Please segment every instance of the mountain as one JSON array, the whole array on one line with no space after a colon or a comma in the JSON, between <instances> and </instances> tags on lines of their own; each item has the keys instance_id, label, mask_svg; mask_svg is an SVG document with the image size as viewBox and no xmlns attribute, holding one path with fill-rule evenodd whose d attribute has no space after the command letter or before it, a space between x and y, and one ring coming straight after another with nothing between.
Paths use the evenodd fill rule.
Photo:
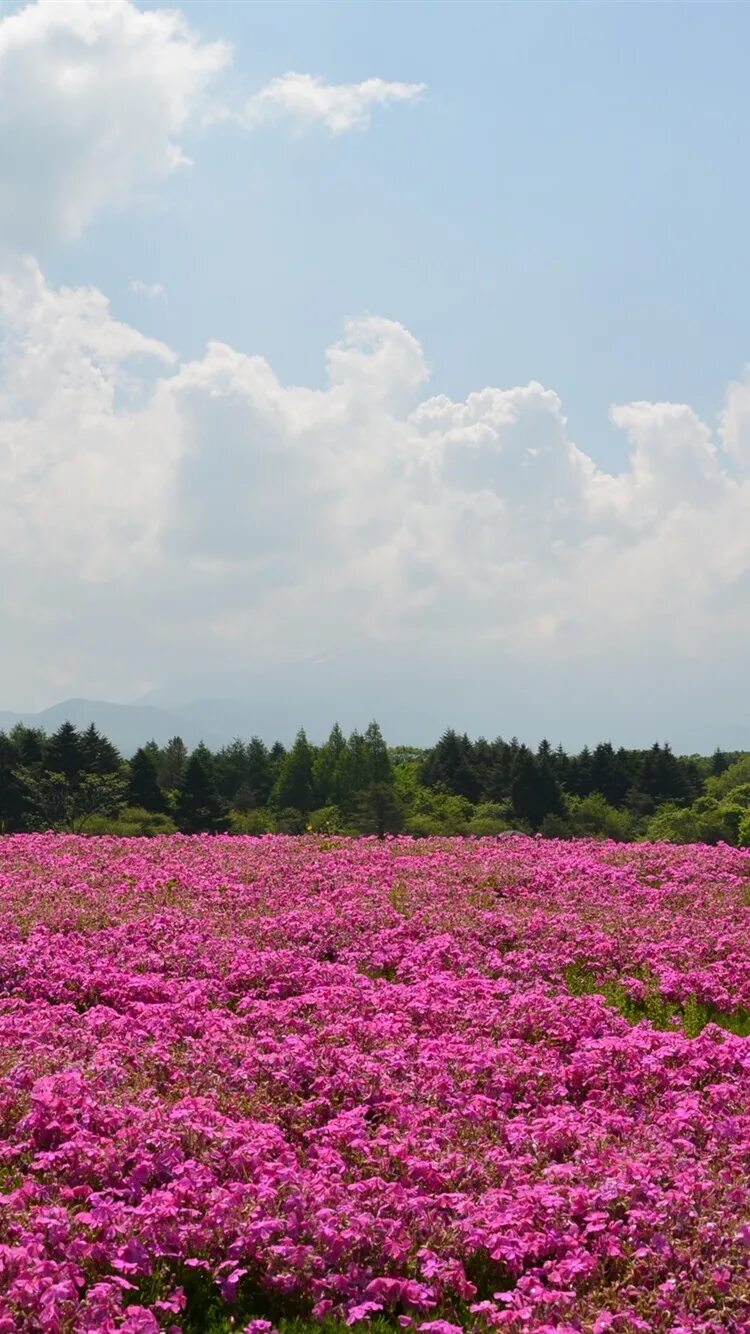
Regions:
<instances>
[{"instance_id":1,"label":"mountain","mask_svg":"<svg viewBox=\"0 0 750 1334\"><path fill-rule=\"evenodd\" d=\"M389 743L430 746L449 725L475 736L518 736L534 746L544 736L572 751L608 739L631 748L647 747L655 740L670 740L676 754L710 754L718 746L726 750L750 750L750 728L744 723L719 719L707 720L697 711L681 718L669 708L664 694L652 698L639 715L623 719L617 731L612 726L612 703L603 687L598 698L593 691L575 701L562 682L558 692L544 691L529 672L525 690L508 691L498 682L491 710L482 701L492 696L489 675L480 663L462 671L449 661L422 663L417 690L407 679L403 663L335 657L276 665L273 671L248 672L173 682L129 705L81 698L68 699L39 712L0 712L0 730L9 730L17 721L52 733L67 719L82 729L93 722L127 758L152 737L160 746L178 734L191 749L201 741L215 750L238 736L246 740L256 734L269 743L278 739L288 745L302 725L313 743L321 743L336 720L347 733L377 718Z\"/></svg>"},{"instance_id":2,"label":"mountain","mask_svg":"<svg viewBox=\"0 0 750 1334\"><path fill-rule=\"evenodd\" d=\"M214 731L210 726L204 729L199 713L183 715L180 711L140 704L128 705L85 699L68 699L39 712L15 713L0 710L0 730L6 731L20 721L27 726L41 728L50 735L65 721L69 721L79 728L84 728L93 723L128 758L140 746L152 738L162 745L175 735L180 735L190 749L203 740L212 748L223 744L226 737L221 729Z\"/></svg>"}]
</instances>

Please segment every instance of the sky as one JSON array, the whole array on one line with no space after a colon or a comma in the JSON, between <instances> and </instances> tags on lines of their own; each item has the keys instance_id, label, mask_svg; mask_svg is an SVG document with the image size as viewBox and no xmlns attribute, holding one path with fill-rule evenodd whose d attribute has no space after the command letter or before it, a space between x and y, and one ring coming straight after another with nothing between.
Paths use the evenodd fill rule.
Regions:
<instances>
[{"instance_id":1,"label":"sky","mask_svg":"<svg viewBox=\"0 0 750 1334\"><path fill-rule=\"evenodd\" d=\"M682 747L750 725L746 680L750 636L750 309L747 51L750 8L735 4L511 4L370 0L135 5L128 0L0 4L0 708L33 710L70 696L172 702L198 695L252 698L262 732L264 700L288 690L290 715L318 736L337 714L354 725L377 713L395 741L426 742L449 724L488 735L644 744L658 735Z\"/></svg>"}]
</instances>

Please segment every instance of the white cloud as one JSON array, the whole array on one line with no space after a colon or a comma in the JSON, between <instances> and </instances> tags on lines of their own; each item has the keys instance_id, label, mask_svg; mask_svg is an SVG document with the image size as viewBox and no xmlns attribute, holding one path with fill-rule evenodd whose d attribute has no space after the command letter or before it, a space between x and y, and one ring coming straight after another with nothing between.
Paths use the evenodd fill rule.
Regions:
<instances>
[{"instance_id":1,"label":"white cloud","mask_svg":"<svg viewBox=\"0 0 750 1334\"><path fill-rule=\"evenodd\" d=\"M418 341L401 325L380 317L352 321L328 357L328 386L321 390L283 384L265 360L215 342L194 362L176 366L169 348L114 320L100 292L50 288L29 264L0 283L0 318L8 333L0 348L0 553L14 572L0 589L8 625L15 624L0 669L0 696L8 702L94 688L88 674L95 661L100 693L134 693L134 670L150 680L168 677L189 661L194 668L331 653L342 643L422 655L437 664L459 649L468 664L500 656L521 681L532 671L575 675L593 670L610 691L638 691L632 662L645 653L664 663L709 665L750 652L750 467L746 386L732 385L718 437L685 405L636 403L613 411L631 441L630 466L610 476L572 443L558 395L536 383L506 390L487 386L462 401L423 396L428 369ZM54 664L44 648L55 637Z\"/></svg>"},{"instance_id":2,"label":"white cloud","mask_svg":"<svg viewBox=\"0 0 750 1334\"><path fill-rule=\"evenodd\" d=\"M368 127L374 107L416 100L426 90L423 83L389 82L380 78L370 78L358 83L331 84L318 77L304 73L289 72L273 79L247 102L242 119L249 128L279 117L286 117L301 125L318 122L323 124L334 134Z\"/></svg>"},{"instance_id":3,"label":"white cloud","mask_svg":"<svg viewBox=\"0 0 750 1334\"><path fill-rule=\"evenodd\" d=\"M247 103L244 113L236 115L222 106L219 76L232 59L226 42L203 40L177 9L139 9L131 0L39 0L0 18L0 250L34 252L51 240L77 238L90 223L108 211L124 207L145 188L189 162L184 145L192 127L229 117L253 126L281 114L301 123L317 119L335 133L367 125L374 106L415 99L423 85L368 79L361 83L332 85L306 74L288 74L273 80Z\"/></svg>"},{"instance_id":4,"label":"white cloud","mask_svg":"<svg viewBox=\"0 0 750 1334\"><path fill-rule=\"evenodd\" d=\"M0 553L32 581L84 580L119 579L150 551L158 534L168 474L163 466L176 439L173 426L167 439L160 437L159 406L150 401L146 410L138 406L147 382L146 366L172 365L173 353L163 344L113 319L103 294L91 289L49 289L35 263L29 260L0 278L0 326L5 334L0 346ZM42 588L38 600L43 607L48 598Z\"/></svg>"},{"instance_id":5,"label":"white cloud","mask_svg":"<svg viewBox=\"0 0 750 1334\"><path fill-rule=\"evenodd\" d=\"M51 238L73 238L106 209L124 205L141 186L167 175L185 161L183 137L191 121L201 113L210 85L231 58L226 43L202 41L177 10L140 10L128 0L39 0L0 19L0 243L29 251Z\"/></svg>"},{"instance_id":6,"label":"white cloud","mask_svg":"<svg viewBox=\"0 0 750 1334\"><path fill-rule=\"evenodd\" d=\"M129 290L135 294L144 296L151 300L166 300L166 290L163 284L159 282L149 283L138 278L129 280Z\"/></svg>"}]
</instances>

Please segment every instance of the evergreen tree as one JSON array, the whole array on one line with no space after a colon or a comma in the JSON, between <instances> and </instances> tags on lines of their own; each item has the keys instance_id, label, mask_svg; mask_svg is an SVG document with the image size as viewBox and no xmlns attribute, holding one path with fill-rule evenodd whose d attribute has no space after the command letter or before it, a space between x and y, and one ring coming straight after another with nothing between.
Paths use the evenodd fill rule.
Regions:
<instances>
[{"instance_id":1,"label":"evergreen tree","mask_svg":"<svg viewBox=\"0 0 750 1334\"><path fill-rule=\"evenodd\" d=\"M100 734L93 722L80 736L80 748L82 767L85 772L102 775L118 773L122 765L122 758L114 745L106 738Z\"/></svg>"},{"instance_id":2,"label":"evergreen tree","mask_svg":"<svg viewBox=\"0 0 750 1334\"><path fill-rule=\"evenodd\" d=\"M371 721L364 734L363 742L367 758L367 786L378 785L391 785L393 779L392 768L388 750L380 728L377 722Z\"/></svg>"},{"instance_id":3,"label":"evergreen tree","mask_svg":"<svg viewBox=\"0 0 750 1334\"><path fill-rule=\"evenodd\" d=\"M480 786L473 768L473 748L467 735L460 736L452 729L448 729L442 736L436 746L428 753L422 768L422 781L426 786L445 790L473 802L477 800L480 794Z\"/></svg>"},{"instance_id":4,"label":"evergreen tree","mask_svg":"<svg viewBox=\"0 0 750 1334\"><path fill-rule=\"evenodd\" d=\"M246 779L252 802L252 807L264 807L268 805L274 779L273 760L264 742L259 737L253 737L247 747L246 766Z\"/></svg>"},{"instance_id":5,"label":"evergreen tree","mask_svg":"<svg viewBox=\"0 0 750 1334\"><path fill-rule=\"evenodd\" d=\"M494 756L492 747L485 737L480 737L473 744L473 770L478 786L480 800L489 800L487 794L492 772Z\"/></svg>"},{"instance_id":6,"label":"evergreen tree","mask_svg":"<svg viewBox=\"0 0 750 1334\"><path fill-rule=\"evenodd\" d=\"M717 747L711 758L710 765L710 772L711 776L718 777L731 765L731 758L721 748Z\"/></svg>"},{"instance_id":7,"label":"evergreen tree","mask_svg":"<svg viewBox=\"0 0 750 1334\"><path fill-rule=\"evenodd\" d=\"M269 762L271 782L271 790L277 780L282 764L286 756L286 749L281 741L276 741L271 746L269 752Z\"/></svg>"},{"instance_id":8,"label":"evergreen tree","mask_svg":"<svg viewBox=\"0 0 750 1334\"><path fill-rule=\"evenodd\" d=\"M225 832L230 825L226 807L217 789L211 767L206 761L206 747L198 747L191 755L185 768L179 788L176 810L176 822L181 832L191 834L206 832L211 833Z\"/></svg>"},{"instance_id":9,"label":"evergreen tree","mask_svg":"<svg viewBox=\"0 0 750 1334\"><path fill-rule=\"evenodd\" d=\"M641 789L650 799L653 808L665 801L683 803L691 800L700 790L700 780L691 761L684 762L675 757L668 743L662 746L655 743L643 758L640 782Z\"/></svg>"},{"instance_id":10,"label":"evergreen tree","mask_svg":"<svg viewBox=\"0 0 750 1334\"><path fill-rule=\"evenodd\" d=\"M153 756L143 747L138 749L130 761L130 769L127 793L127 805L134 807L139 807L151 812L164 812L167 808L167 803L158 782L157 768Z\"/></svg>"},{"instance_id":11,"label":"evergreen tree","mask_svg":"<svg viewBox=\"0 0 750 1334\"><path fill-rule=\"evenodd\" d=\"M316 810L331 805L339 806L345 804L346 780L346 761L347 743L339 724L335 722L327 741L317 751L313 763L313 781Z\"/></svg>"},{"instance_id":12,"label":"evergreen tree","mask_svg":"<svg viewBox=\"0 0 750 1334\"><path fill-rule=\"evenodd\" d=\"M616 754L610 741L596 746L591 757L590 766L590 780L594 791L600 793L611 806L620 807L628 789L628 774L622 758L626 752L621 751Z\"/></svg>"},{"instance_id":13,"label":"evergreen tree","mask_svg":"<svg viewBox=\"0 0 750 1334\"><path fill-rule=\"evenodd\" d=\"M188 752L182 737L176 736L169 740L166 746L159 753L157 764L158 781L163 791L170 792L178 790L181 784L185 771L188 759Z\"/></svg>"},{"instance_id":14,"label":"evergreen tree","mask_svg":"<svg viewBox=\"0 0 750 1334\"><path fill-rule=\"evenodd\" d=\"M355 728L348 739L346 754L342 758L341 769L342 805L345 810L352 811L356 808L359 794L370 783L370 757L363 735Z\"/></svg>"},{"instance_id":15,"label":"evergreen tree","mask_svg":"<svg viewBox=\"0 0 750 1334\"><path fill-rule=\"evenodd\" d=\"M4 733L0 731L0 832L5 833L18 832L24 829L24 817L27 812L25 789L16 772L20 760L14 742Z\"/></svg>"},{"instance_id":16,"label":"evergreen tree","mask_svg":"<svg viewBox=\"0 0 750 1334\"><path fill-rule=\"evenodd\" d=\"M528 748L522 747L515 761L511 787L511 801L516 819L527 822L534 830L539 829L547 815L561 816L565 810L562 794L551 766L545 762L539 762Z\"/></svg>"},{"instance_id":17,"label":"evergreen tree","mask_svg":"<svg viewBox=\"0 0 750 1334\"><path fill-rule=\"evenodd\" d=\"M395 795L392 783L380 781L372 784L360 793L357 814L357 827L360 833L374 833L382 840L387 833L397 833L403 826L403 815Z\"/></svg>"},{"instance_id":18,"label":"evergreen tree","mask_svg":"<svg viewBox=\"0 0 750 1334\"><path fill-rule=\"evenodd\" d=\"M44 769L48 773L61 775L71 788L76 788L84 771L84 759L81 736L74 725L66 720L48 740L44 749L43 763Z\"/></svg>"},{"instance_id":19,"label":"evergreen tree","mask_svg":"<svg viewBox=\"0 0 750 1334\"><path fill-rule=\"evenodd\" d=\"M273 805L279 810L291 808L305 814L314 809L313 766L313 753L304 730L300 728L292 748L283 760L273 789L272 798Z\"/></svg>"},{"instance_id":20,"label":"evergreen tree","mask_svg":"<svg viewBox=\"0 0 750 1334\"><path fill-rule=\"evenodd\" d=\"M26 769L33 769L42 762L47 741L44 731L40 729L28 727L21 723L17 723L11 730L9 738L16 752L18 764Z\"/></svg>"},{"instance_id":21,"label":"evergreen tree","mask_svg":"<svg viewBox=\"0 0 750 1334\"><path fill-rule=\"evenodd\" d=\"M554 772L562 788L568 789L570 785L570 759L560 743L554 751L553 762Z\"/></svg>"},{"instance_id":22,"label":"evergreen tree","mask_svg":"<svg viewBox=\"0 0 750 1334\"><path fill-rule=\"evenodd\" d=\"M223 747L214 758L214 769L217 786L221 796L233 805L235 804L235 796L247 781L248 761L247 745L236 737L230 744Z\"/></svg>"},{"instance_id":23,"label":"evergreen tree","mask_svg":"<svg viewBox=\"0 0 750 1334\"><path fill-rule=\"evenodd\" d=\"M498 738L490 744L490 764L484 783L484 796L487 801L495 803L501 802L508 798L512 771L515 756L512 747L501 738Z\"/></svg>"}]
</instances>

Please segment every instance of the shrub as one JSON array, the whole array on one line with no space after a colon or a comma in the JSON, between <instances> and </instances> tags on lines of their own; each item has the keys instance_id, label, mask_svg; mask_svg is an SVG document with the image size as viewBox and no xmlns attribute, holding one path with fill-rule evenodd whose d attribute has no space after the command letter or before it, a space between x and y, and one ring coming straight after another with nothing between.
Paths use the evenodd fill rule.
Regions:
<instances>
[{"instance_id":1,"label":"shrub","mask_svg":"<svg viewBox=\"0 0 750 1334\"><path fill-rule=\"evenodd\" d=\"M490 836L506 831L511 828L511 822L508 817L507 807L498 803L488 803L478 804L466 826L466 833L477 836Z\"/></svg>"},{"instance_id":2,"label":"shrub","mask_svg":"<svg viewBox=\"0 0 750 1334\"><path fill-rule=\"evenodd\" d=\"M347 820L337 805L332 804L320 808L311 812L307 820L307 827L310 832L318 833L341 834L347 832Z\"/></svg>"},{"instance_id":3,"label":"shrub","mask_svg":"<svg viewBox=\"0 0 750 1334\"><path fill-rule=\"evenodd\" d=\"M583 798L569 798L569 823L571 831L575 836L610 839L621 842L632 841L635 832L632 815L627 811L619 810L609 804L601 794L595 792Z\"/></svg>"},{"instance_id":4,"label":"shrub","mask_svg":"<svg viewBox=\"0 0 750 1334\"><path fill-rule=\"evenodd\" d=\"M109 835L119 837L151 837L176 833L176 824L167 814L148 811L140 807L125 807L116 818L100 815L90 817L86 832L93 835Z\"/></svg>"},{"instance_id":5,"label":"shrub","mask_svg":"<svg viewBox=\"0 0 750 1334\"><path fill-rule=\"evenodd\" d=\"M245 811L234 809L230 811L230 832L234 834L260 836L274 831L274 822L271 813L265 809L253 809Z\"/></svg>"}]
</instances>

